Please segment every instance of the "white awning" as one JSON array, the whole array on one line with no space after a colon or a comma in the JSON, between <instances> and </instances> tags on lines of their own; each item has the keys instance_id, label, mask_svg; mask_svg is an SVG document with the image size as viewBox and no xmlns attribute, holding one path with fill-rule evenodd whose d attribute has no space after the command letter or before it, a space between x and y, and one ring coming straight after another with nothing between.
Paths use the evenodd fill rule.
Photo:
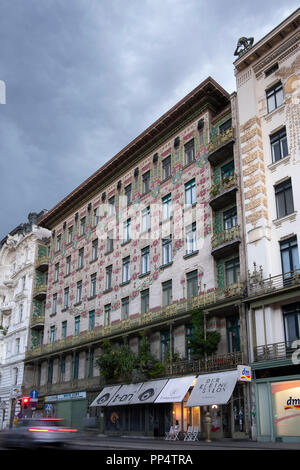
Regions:
<instances>
[{"instance_id":1,"label":"white awning","mask_svg":"<svg viewBox=\"0 0 300 470\"><path fill-rule=\"evenodd\" d=\"M168 382L161 392L158 397L155 401L155 403L168 403L172 402L174 403L178 402L182 402L183 399L195 378L197 376L190 376L186 377L182 377L171 379Z\"/></svg>"},{"instance_id":2,"label":"white awning","mask_svg":"<svg viewBox=\"0 0 300 470\"><path fill-rule=\"evenodd\" d=\"M167 383L169 379L166 379L162 380L151 381L144 383L140 389L139 389L130 402L130 404L136 404L153 403Z\"/></svg>"},{"instance_id":3,"label":"white awning","mask_svg":"<svg viewBox=\"0 0 300 470\"><path fill-rule=\"evenodd\" d=\"M238 378L237 370L233 371L209 374L205 374L199 376L190 396L185 406L188 407L211 405L217 405L226 404L229 400L232 394Z\"/></svg>"},{"instance_id":4,"label":"white awning","mask_svg":"<svg viewBox=\"0 0 300 470\"><path fill-rule=\"evenodd\" d=\"M108 404L108 406L113 406L126 405L130 404L133 397L140 389L142 387L143 383L139 383L135 384L123 385L117 393L112 398Z\"/></svg>"},{"instance_id":5,"label":"white awning","mask_svg":"<svg viewBox=\"0 0 300 470\"><path fill-rule=\"evenodd\" d=\"M102 391L92 403L90 406L107 406L108 403L113 397L116 393L121 387L122 386L119 385L115 386L105 387Z\"/></svg>"}]
</instances>

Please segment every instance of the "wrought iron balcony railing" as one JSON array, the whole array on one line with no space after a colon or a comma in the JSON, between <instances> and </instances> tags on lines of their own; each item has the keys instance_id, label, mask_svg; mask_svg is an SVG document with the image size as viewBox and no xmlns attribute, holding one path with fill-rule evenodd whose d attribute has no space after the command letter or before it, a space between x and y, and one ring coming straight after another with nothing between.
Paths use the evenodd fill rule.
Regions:
<instances>
[{"instance_id":1,"label":"wrought iron balcony railing","mask_svg":"<svg viewBox=\"0 0 300 470\"><path fill-rule=\"evenodd\" d=\"M238 225L228 229L226 229L218 233L214 234L211 240L211 244L213 249L217 247L226 243L231 242L237 239L240 239L240 226Z\"/></svg>"},{"instance_id":2,"label":"wrought iron balcony railing","mask_svg":"<svg viewBox=\"0 0 300 470\"><path fill-rule=\"evenodd\" d=\"M236 187L238 183L238 181L236 173L233 173L233 174L212 185L210 191L210 198L211 200L217 197L222 195L225 192L232 188Z\"/></svg>"},{"instance_id":3,"label":"wrought iron balcony railing","mask_svg":"<svg viewBox=\"0 0 300 470\"><path fill-rule=\"evenodd\" d=\"M231 127L230 128L215 137L209 142L208 147L208 151L209 155L215 152L221 148L225 145L234 140L235 136L234 129L235 128Z\"/></svg>"},{"instance_id":4,"label":"wrought iron balcony railing","mask_svg":"<svg viewBox=\"0 0 300 470\"><path fill-rule=\"evenodd\" d=\"M293 342L282 342L278 343L257 346L254 350L254 361L257 362L271 361L274 360L286 359L290 358L295 351L297 347L293 347Z\"/></svg>"},{"instance_id":5,"label":"wrought iron balcony railing","mask_svg":"<svg viewBox=\"0 0 300 470\"><path fill-rule=\"evenodd\" d=\"M248 270L248 297L270 294L277 292L282 290L300 286L300 269L296 269L292 271L274 276L270 276L267 278L263 278L262 271L263 270L257 271L256 268L252 274Z\"/></svg>"}]
</instances>

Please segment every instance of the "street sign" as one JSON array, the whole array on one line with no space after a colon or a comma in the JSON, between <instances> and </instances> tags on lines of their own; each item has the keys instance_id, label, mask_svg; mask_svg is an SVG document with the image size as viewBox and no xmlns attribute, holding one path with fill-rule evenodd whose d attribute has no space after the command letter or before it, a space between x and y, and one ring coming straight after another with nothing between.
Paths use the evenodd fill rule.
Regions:
<instances>
[{"instance_id":1,"label":"street sign","mask_svg":"<svg viewBox=\"0 0 300 470\"><path fill-rule=\"evenodd\" d=\"M36 400L37 400L38 396L38 391L36 390L32 390L30 393L30 398Z\"/></svg>"},{"instance_id":2,"label":"street sign","mask_svg":"<svg viewBox=\"0 0 300 470\"><path fill-rule=\"evenodd\" d=\"M37 402L31 402L31 408L34 409L37 407Z\"/></svg>"}]
</instances>

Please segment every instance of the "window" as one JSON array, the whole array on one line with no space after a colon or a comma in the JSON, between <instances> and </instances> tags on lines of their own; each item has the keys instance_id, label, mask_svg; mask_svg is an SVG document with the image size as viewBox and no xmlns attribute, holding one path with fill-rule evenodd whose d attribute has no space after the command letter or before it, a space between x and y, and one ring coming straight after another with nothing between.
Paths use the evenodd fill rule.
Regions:
<instances>
[{"instance_id":1,"label":"window","mask_svg":"<svg viewBox=\"0 0 300 470\"><path fill-rule=\"evenodd\" d=\"M171 176L171 156L169 156L162 161L162 165L163 181Z\"/></svg>"},{"instance_id":2,"label":"window","mask_svg":"<svg viewBox=\"0 0 300 470\"><path fill-rule=\"evenodd\" d=\"M23 276L22 279L22 290L26 289L25 288L26 282L26 276Z\"/></svg>"},{"instance_id":3,"label":"window","mask_svg":"<svg viewBox=\"0 0 300 470\"><path fill-rule=\"evenodd\" d=\"M225 165L221 167L221 179L224 180L233 176L234 174L234 161L232 160L226 164Z\"/></svg>"},{"instance_id":4,"label":"window","mask_svg":"<svg viewBox=\"0 0 300 470\"><path fill-rule=\"evenodd\" d=\"M219 134L221 134L225 132L232 127L232 119L228 119L227 121L219 126Z\"/></svg>"},{"instance_id":5,"label":"window","mask_svg":"<svg viewBox=\"0 0 300 470\"><path fill-rule=\"evenodd\" d=\"M65 375L65 357L63 357L65 356L61 357L60 365L61 381L64 381Z\"/></svg>"},{"instance_id":6,"label":"window","mask_svg":"<svg viewBox=\"0 0 300 470\"><path fill-rule=\"evenodd\" d=\"M88 355L88 377L93 377L93 373L94 355L94 350L95 349L91 348Z\"/></svg>"},{"instance_id":7,"label":"window","mask_svg":"<svg viewBox=\"0 0 300 470\"><path fill-rule=\"evenodd\" d=\"M145 274L149 272L150 270L150 247L148 246L141 250L141 268L142 274Z\"/></svg>"},{"instance_id":8,"label":"window","mask_svg":"<svg viewBox=\"0 0 300 470\"><path fill-rule=\"evenodd\" d=\"M196 188L195 179L192 180L185 184L185 204L188 205L192 205L196 203Z\"/></svg>"},{"instance_id":9,"label":"window","mask_svg":"<svg viewBox=\"0 0 300 470\"><path fill-rule=\"evenodd\" d=\"M93 225L96 226L97 226L97 225L99 221L99 207L95 208L94 207L93 216Z\"/></svg>"},{"instance_id":10,"label":"window","mask_svg":"<svg viewBox=\"0 0 300 470\"><path fill-rule=\"evenodd\" d=\"M109 202L109 216L113 215L115 212L115 198L114 196L110 198L108 202Z\"/></svg>"},{"instance_id":11,"label":"window","mask_svg":"<svg viewBox=\"0 0 300 470\"><path fill-rule=\"evenodd\" d=\"M172 213L172 203L171 194L169 194L162 198L162 219L165 220L171 217Z\"/></svg>"},{"instance_id":12,"label":"window","mask_svg":"<svg viewBox=\"0 0 300 470\"><path fill-rule=\"evenodd\" d=\"M76 316L75 319L75 336L79 335L80 331L80 316Z\"/></svg>"},{"instance_id":13,"label":"window","mask_svg":"<svg viewBox=\"0 0 300 470\"><path fill-rule=\"evenodd\" d=\"M108 304L104 306L104 326L108 326L110 323L111 306L111 304Z\"/></svg>"},{"instance_id":14,"label":"window","mask_svg":"<svg viewBox=\"0 0 300 470\"><path fill-rule=\"evenodd\" d=\"M234 207L224 212L223 213L223 220L224 230L228 230L232 228L237 226L237 211L236 207Z\"/></svg>"},{"instance_id":15,"label":"window","mask_svg":"<svg viewBox=\"0 0 300 470\"><path fill-rule=\"evenodd\" d=\"M18 384L18 369L19 368L15 367L13 369L13 384L16 385Z\"/></svg>"},{"instance_id":16,"label":"window","mask_svg":"<svg viewBox=\"0 0 300 470\"><path fill-rule=\"evenodd\" d=\"M95 297L96 295L96 278L97 274L95 273L91 275L90 280L91 280L90 283L90 297Z\"/></svg>"},{"instance_id":17,"label":"window","mask_svg":"<svg viewBox=\"0 0 300 470\"><path fill-rule=\"evenodd\" d=\"M295 303L283 307L283 314L285 334L285 340L289 348L292 346L293 341L300 339L300 303Z\"/></svg>"},{"instance_id":18,"label":"window","mask_svg":"<svg viewBox=\"0 0 300 470\"><path fill-rule=\"evenodd\" d=\"M56 245L56 251L60 251L61 247L61 234L57 236Z\"/></svg>"},{"instance_id":19,"label":"window","mask_svg":"<svg viewBox=\"0 0 300 470\"><path fill-rule=\"evenodd\" d=\"M282 271L285 279L289 279L293 274L294 270L299 270L299 258L297 240L296 236L288 239L284 241L280 242L280 251L281 255Z\"/></svg>"},{"instance_id":20,"label":"window","mask_svg":"<svg viewBox=\"0 0 300 470\"><path fill-rule=\"evenodd\" d=\"M94 239L96 240L93 240L92 245L92 261L93 261L97 260L98 254L98 239Z\"/></svg>"},{"instance_id":21,"label":"window","mask_svg":"<svg viewBox=\"0 0 300 470\"><path fill-rule=\"evenodd\" d=\"M130 257L127 257L123 259L123 283L131 281L130 280Z\"/></svg>"},{"instance_id":22,"label":"window","mask_svg":"<svg viewBox=\"0 0 300 470\"><path fill-rule=\"evenodd\" d=\"M163 282L162 285L162 299L163 307L167 306L172 304L172 280L168 280L170 281Z\"/></svg>"},{"instance_id":23,"label":"window","mask_svg":"<svg viewBox=\"0 0 300 470\"><path fill-rule=\"evenodd\" d=\"M57 282L59 279L59 263L57 263L55 264L54 277L54 282Z\"/></svg>"},{"instance_id":24,"label":"window","mask_svg":"<svg viewBox=\"0 0 300 470\"><path fill-rule=\"evenodd\" d=\"M112 230L108 232L107 241L107 253L109 253L113 251L113 246L114 242L113 235L113 230Z\"/></svg>"},{"instance_id":25,"label":"window","mask_svg":"<svg viewBox=\"0 0 300 470\"><path fill-rule=\"evenodd\" d=\"M126 298L123 298L121 302L122 302L121 311L122 320L128 319L129 315L129 297L124 297Z\"/></svg>"},{"instance_id":26,"label":"window","mask_svg":"<svg viewBox=\"0 0 300 470\"><path fill-rule=\"evenodd\" d=\"M71 271L71 255L69 255L66 259L66 275L70 275Z\"/></svg>"},{"instance_id":27,"label":"window","mask_svg":"<svg viewBox=\"0 0 300 470\"><path fill-rule=\"evenodd\" d=\"M161 331L161 335L160 339L161 345L161 361L164 362L168 359L170 352L170 334L169 330L165 330L167 331Z\"/></svg>"},{"instance_id":28,"label":"window","mask_svg":"<svg viewBox=\"0 0 300 470\"><path fill-rule=\"evenodd\" d=\"M289 179L275 186L275 196L276 202L277 218L280 218L294 212L294 208L293 199L291 179Z\"/></svg>"},{"instance_id":29,"label":"window","mask_svg":"<svg viewBox=\"0 0 300 470\"><path fill-rule=\"evenodd\" d=\"M50 328L50 343L54 343L55 339L55 327L53 324Z\"/></svg>"},{"instance_id":30,"label":"window","mask_svg":"<svg viewBox=\"0 0 300 470\"><path fill-rule=\"evenodd\" d=\"M142 232L148 231L150 228L150 206L149 206L143 210L142 213Z\"/></svg>"},{"instance_id":31,"label":"window","mask_svg":"<svg viewBox=\"0 0 300 470\"><path fill-rule=\"evenodd\" d=\"M268 108L268 112L270 112L279 107L284 102L283 91L283 87L281 82L279 82L266 91L267 104Z\"/></svg>"},{"instance_id":32,"label":"window","mask_svg":"<svg viewBox=\"0 0 300 470\"><path fill-rule=\"evenodd\" d=\"M226 285L229 286L232 284L239 282L240 268L239 258L236 258L225 262L225 273Z\"/></svg>"},{"instance_id":33,"label":"window","mask_svg":"<svg viewBox=\"0 0 300 470\"><path fill-rule=\"evenodd\" d=\"M172 262L172 239L171 234L170 236L162 240L162 247L163 261L163 265L166 265Z\"/></svg>"},{"instance_id":34,"label":"window","mask_svg":"<svg viewBox=\"0 0 300 470\"><path fill-rule=\"evenodd\" d=\"M66 338L67 336L67 321L63 321L62 324L62 339Z\"/></svg>"},{"instance_id":35,"label":"window","mask_svg":"<svg viewBox=\"0 0 300 470\"><path fill-rule=\"evenodd\" d=\"M69 307L69 287L68 287L64 289L64 307L65 309Z\"/></svg>"},{"instance_id":36,"label":"window","mask_svg":"<svg viewBox=\"0 0 300 470\"><path fill-rule=\"evenodd\" d=\"M236 315L235 316L227 317L226 320L227 341L228 347L228 353L232 353L238 351L240 351L240 324L239 317L240 316Z\"/></svg>"},{"instance_id":37,"label":"window","mask_svg":"<svg viewBox=\"0 0 300 470\"><path fill-rule=\"evenodd\" d=\"M81 302L82 294L82 281L78 281L77 284L76 301L76 303L80 303Z\"/></svg>"},{"instance_id":38,"label":"window","mask_svg":"<svg viewBox=\"0 0 300 470\"><path fill-rule=\"evenodd\" d=\"M78 254L78 267L79 269L83 267L84 263L84 248L80 248Z\"/></svg>"},{"instance_id":39,"label":"window","mask_svg":"<svg viewBox=\"0 0 300 470\"><path fill-rule=\"evenodd\" d=\"M68 243L71 243L73 239L73 226L70 226L68 229Z\"/></svg>"},{"instance_id":40,"label":"window","mask_svg":"<svg viewBox=\"0 0 300 470\"><path fill-rule=\"evenodd\" d=\"M57 308L57 294L53 294L52 309L52 314L56 314Z\"/></svg>"},{"instance_id":41,"label":"window","mask_svg":"<svg viewBox=\"0 0 300 470\"><path fill-rule=\"evenodd\" d=\"M110 290L112 287L112 265L111 265L106 268L106 290Z\"/></svg>"},{"instance_id":42,"label":"window","mask_svg":"<svg viewBox=\"0 0 300 470\"><path fill-rule=\"evenodd\" d=\"M272 156L272 161L273 163L280 160L288 155L288 149L287 142L286 129L284 126L284 128L275 133L270 136L270 140Z\"/></svg>"},{"instance_id":43,"label":"window","mask_svg":"<svg viewBox=\"0 0 300 470\"><path fill-rule=\"evenodd\" d=\"M150 191L150 171L147 171L142 177L143 189L142 187L143 194L149 191Z\"/></svg>"},{"instance_id":44,"label":"window","mask_svg":"<svg viewBox=\"0 0 300 470\"><path fill-rule=\"evenodd\" d=\"M184 148L185 156L185 164L187 165L193 161L195 160L194 141L194 139L191 140L185 144Z\"/></svg>"},{"instance_id":45,"label":"window","mask_svg":"<svg viewBox=\"0 0 300 470\"><path fill-rule=\"evenodd\" d=\"M187 298L192 298L197 296L198 294L198 272L199 271L195 270L187 274L186 278L187 280Z\"/></svg>"},{"instance_id":46,"label":"window","mask_svg":"<svg viewBox=\"0 0 300 470\"><path fill-rule=\"evenodd\" d=\"M124 243L130 241L131 237L131 219L127 219L124 223Z\"/></svg>"},{"instance_id":47,"label":"window","mask_svg":"<svg viewBox=\"0 0 300 470\"><path fill-rule=\"evenodd\" d=\"M93 330L95 326L95 310L93 310L89 312L89 325L88 327L89 331Z\"/></svg>"},{"instance_id":48,"label":"window","mask_svg":"<svg viewBox=\"0 0 300 470\"><path fill-rule=\"evenodd\" d=\"M191 346L191 341L194 336L193 331L193 326L191 325L186 325L185 333L186 345L186 359L188 360L192 360L193 350Z\"/></svg>"},{"instance_id":49,"label":"window","mask_svg":"<svg viewBox=\"0 0 300 470\"><path fill-rule=\"evenodd\" d=\"M48 384L52 384L53 378L53 359L49 359L48 366Z\"/></svg>"},{"instance_id":50,"label":"window","mask_svg":"<svg viewBox=\"0 0 300 470\"><path fill-rule=\"evenodd\" d=\"M21 304L19 308L19 323L22 322L23 316L23 304Z\"/></svg>"},{"instance_id":51,"label":"window","mask_svg":"<svg viewBox=\"0 0 300 470\"><path fill-rule=\"evenodd\" d=\"M16 338L15 343L15 354L19 354L20 352L20 338Z\"/></svg>"},{"instance_id":52,"label":"window","mask_svg":"<svg viewBox=\"0 0 300 470\"><path fill-rule=\"evenodd\" d=\"M141 291L141 313L143 314L148 312L149 310L149 289L146 289Z\"/></svg>"},{"instance_id":53,"label":"window","mask_svg":"<svg viewBox=\"0 0 300 470\"><path fill-rule=\"evenodd\" d=\"M84 234L86 229L86 217L83 217L80 221L80 236Z\"/></svg>"},{"instance_id":54,"label":"window","mask_svg":"<svg viewBox=\"0 0 300 470\"><path fill-rule=\"evenodd\" d=\"M74 379L78 379L79 367L79 352L77 351L74 356L74 360L73 377Z\"/></svg>"},{"instance_id":55,"label":"window","mask_svg":"<svg viewBox=\"0 0 300 470\"><path fill-rule=\"evenodd\" d=\"M131 202L132 192L131 184L129 184L129 185L125 187L125 194L127 206L130 205Z\"/></svg>"},{"instance_id":56,"label":"window","mask_svg":"<svg viewBox=\"0 0 300 470\"><path fill-rule=\"evenodd\" d=\"M196 222L194 222L186 228L186 254L190 254L195 252L196 250L197 252L197 239L196 226Z\"/></svg>"}]
</instances>

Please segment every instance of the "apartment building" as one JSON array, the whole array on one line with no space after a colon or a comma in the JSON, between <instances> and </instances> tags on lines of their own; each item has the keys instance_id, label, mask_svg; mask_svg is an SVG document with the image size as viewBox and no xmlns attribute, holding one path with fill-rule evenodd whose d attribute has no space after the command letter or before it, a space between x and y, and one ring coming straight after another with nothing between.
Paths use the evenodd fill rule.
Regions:
<instances>
[{"instance_id":1,"label":"apartment building","mask_svg":"<svg viewBox=\"0 0 300 470\"><path fill-rule=\"evenodd\" d=\"M45 314L32 319L29 345L25 360L24 394L33 389L38 392L37 410L65 418L68 423L79 426L87 415L96 416L104 433L163 435L177 420L183 432L189 425L198 426L200 435L205 435L203 418L207 408L212 412L214 436L247 437L250 432L249 383L233 380L227 403L186 406L198 376L209 374L235 372L238 366L248 364L246 309L244 302L246 273L241 193L236 93L230 95L217 83L209 77L149 127L46 214L39 224L52 231L48 257L37 267L33 296L36 305L45 301ZM111 347L111 359L124 345L140 357L145 339L155 366L147 376L109 377L99 370L98 359ZM217 350L195 358L190 342L196 330L193 319L200 311L203 316L204 341L212 331L218 332ZM131 400L134 394L144 399Z\"/></svg>"},{"instance_id":2,"label":"apartment building","mask_svg":"<svg viewBox=\"0 0 300 470\"><path fill-rule=\"evenodd\" d=\"M28 222L17 227L0 242L0 429L10 426L20 410L19 399L22 395L22 390L24 367L24 360L27 347L29 324L32 306L32 292L35 266L34 265L38 243L44 243L50 235L49 231L36 225L39 216L44 213L37 214L31 213L28 217Z\"/></svg>"},{"instance_id":3,"label":"apartment building","mask_svg":"<svg viewBox=\"0 0 300 470\"><path fill-rule=\"evenodd\" d=\"M257 435L259 440L300 440L300 416L295 405L300 397L300 378L297 351L300 332L299 236L300 140L300 54L299 50L300 28L300 11L299 9L253 46L241 51L240 57L234 62L237 87L238 113L240 126L241 190L244 196L243 205L248 282L247 306L249 314L250 361L253 373L253 415L256 415Z\"/></svg>"}]
</instances>

